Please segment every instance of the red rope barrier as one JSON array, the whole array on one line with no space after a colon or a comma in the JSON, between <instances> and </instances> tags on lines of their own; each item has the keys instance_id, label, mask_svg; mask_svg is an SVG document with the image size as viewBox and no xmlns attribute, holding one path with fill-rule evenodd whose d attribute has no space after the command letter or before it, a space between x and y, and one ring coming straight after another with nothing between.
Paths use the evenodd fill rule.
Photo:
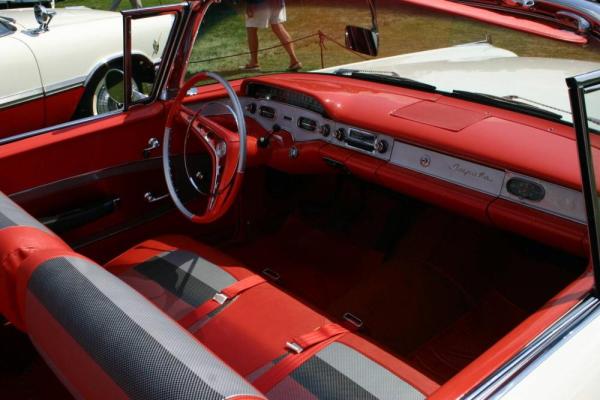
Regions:
<instances>
[{"instance_id":1,"label":"red rope barrier","mask_svg":"<svg viewBox=\"0 0 600 400\"><path fill-rule=\"evenodd\" d=\"M315 37L319 37L319 42L321 63L321 67L325 69L324 56L324 51L327 49L326 44L327 40L365 60L371 59L368 57L351 49L349 49L344 45L321 31L317 31L319 32L312 34L293 40L289 42L257 50L260 52L264 52L283 47L286 45L306 40ZM199 60L191 60L190 64L202 63L207 62L250 55L252 53L248 51L229 55Z\"/></svg>"}]
</instances>

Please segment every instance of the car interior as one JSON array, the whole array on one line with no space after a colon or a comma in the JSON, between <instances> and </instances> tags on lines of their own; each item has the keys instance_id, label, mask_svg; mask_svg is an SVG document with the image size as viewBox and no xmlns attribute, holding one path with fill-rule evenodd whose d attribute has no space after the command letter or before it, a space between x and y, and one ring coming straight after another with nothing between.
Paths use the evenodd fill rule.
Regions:
<instances>
[{"instance_id":1,"label":"car interior","mask_svg":"<svg viewBox=\"0 0 600 400\"><path fill-rule=\"evenodd\" d=\"M189 80L174 100L153 102L93 121L3 144L0 151L0 309L4 317L0 335L0 387L5 398L97 398L100 389L104 397L237 399L390 398L447 398L467 391L510 358L586 295L592 287L583 199L580 192L575 138L570 126L536 116L425 91L319 73L283 73L228 82L215 74L200 73ZM194 94L189 89L212 78Z\"/></svg>"}]
</instances>

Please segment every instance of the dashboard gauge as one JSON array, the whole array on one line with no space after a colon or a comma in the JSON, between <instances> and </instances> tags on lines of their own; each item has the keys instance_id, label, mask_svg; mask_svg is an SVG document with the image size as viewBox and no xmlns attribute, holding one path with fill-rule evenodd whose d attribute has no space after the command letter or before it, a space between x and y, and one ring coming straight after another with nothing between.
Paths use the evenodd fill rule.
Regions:
<instances>
[{"instance_id":1,"label":"dashboard gauge","mask_svg":"<svg viewBox=\"0 0 600 400\"><path fill-rule=\"evenodd\" d=\"M326 115L324 107L321 104L316 98L299 92L257 83L250 83L247 87L246 94L251 97L258 99L271 100L298 107L318 113L324 116Z\"/></svg>"}]
</instances>

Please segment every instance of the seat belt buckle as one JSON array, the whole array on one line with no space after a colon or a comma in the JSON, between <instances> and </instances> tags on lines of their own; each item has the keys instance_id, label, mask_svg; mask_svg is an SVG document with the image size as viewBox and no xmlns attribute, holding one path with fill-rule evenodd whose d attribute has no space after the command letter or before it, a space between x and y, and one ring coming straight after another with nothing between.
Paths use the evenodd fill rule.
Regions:
<instances>
[{"instance_id":1,"label":"seat belt buckle","mask_svg":"<svg viewBox=\"0 0 600 400\"><path fill-rule=\"evenodd\" d=\"M229 300L228 296L227 296L224 294L219 292L214 295L212 299L214 301L221 305L222 305Z\"/></svg>"},{"instance_id":2,"label":"seat belt buckle","mask_svg":"<svg viewBox=\"0 0 600 400\"><path fill-rule=\"evenodd\" d=\"M286 348L296 354L299 354L303 352L304 350L304 348L298 344L294 342L286 342Z\"/></svg>"}]
</instances>

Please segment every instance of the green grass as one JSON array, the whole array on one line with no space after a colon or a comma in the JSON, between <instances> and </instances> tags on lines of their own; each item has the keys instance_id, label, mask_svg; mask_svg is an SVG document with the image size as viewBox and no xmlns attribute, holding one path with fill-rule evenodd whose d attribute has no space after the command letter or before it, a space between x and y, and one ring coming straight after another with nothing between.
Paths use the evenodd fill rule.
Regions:
<instances>
[{"instance_id":1,"label":"green grass","mask_svg":"<svg viewBox=\"0 0 600 400\"><path fill-rule=\"evenodd\" d=\"M569 44L445 14L435 14L418 8L396 5L379 7L379 22L381 42L380 55L384 57L478 41L490 36L494 45L512 51L521 56L563 58L587 60L600 62L600 53L597 48ZM201 27L193 52L189 73L205 70L217 71L230 78L240 77L239 67L247 62L249 56L245 55L211 61L199 61L247 52L243 5L233 5L225 0L220 4L212 7ZM365 4L338 1L334 2L328 1L326 7L316 0L288 0L286 27L294 39L307 36L320 30L341 43L344 39L344 29L347 24L370 26L370 15ZM297 52L307 71L321 68L319 40L315 37L296 43ZM289 63L286 52L281 48L259 53L262 73L285 71ZM357 56L327 40L324 52L325 66L333 66L362 60ZM85 5L92 8L106 9L110 6L111 0L66 0L58 6ZM259 34L261 49L278 45L278 40L270 30L261 30ZM143 0L144 5L149 6L170 3L162 0ZM123 0L121 8L130 8L129 0Z\"/></svg>"}]
</instances>

